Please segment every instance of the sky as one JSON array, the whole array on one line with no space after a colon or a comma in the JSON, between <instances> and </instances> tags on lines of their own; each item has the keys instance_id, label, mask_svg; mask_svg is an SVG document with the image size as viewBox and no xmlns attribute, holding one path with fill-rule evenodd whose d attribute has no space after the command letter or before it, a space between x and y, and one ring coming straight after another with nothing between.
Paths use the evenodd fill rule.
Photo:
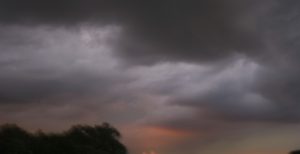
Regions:
<instances>
[{"instance_id":1,"label":"sky","mask_svg":"<svg viewBox=\"0 0 300 154\"><path fill-rule=\"evenodd\" d=\"M300 1L293 0L118 0L0 0L0 124L16 123L29 130L62 131L75 124L87 124L92 125L108 122L117 128L123 135L122 141L128 148L130 154L287 154L290 150L300 149L300 68L300 42L300 11Z\"/></svg>"}]
</instances>

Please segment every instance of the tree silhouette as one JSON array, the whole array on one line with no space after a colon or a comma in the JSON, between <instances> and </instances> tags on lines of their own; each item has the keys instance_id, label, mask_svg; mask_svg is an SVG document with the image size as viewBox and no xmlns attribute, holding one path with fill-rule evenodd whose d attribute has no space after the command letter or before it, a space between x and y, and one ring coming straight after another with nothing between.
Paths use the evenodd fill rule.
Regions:
<instances>
[{"instance_id":1,"label":"tree silhouette","mask_svg":"<svg viewBox=\"0 0 300 154\"><path fill-rule=\"evenodd\" d=\"M289 153L291 154L300 154L300 150L296 150L291 152Z\"/></svg>"},{"instance_id":2,"label":"tree silhouette","mask_svg":"<svg viewBox=\"0 0 300 154\"><path fill-rule=\"evenodd\" d=\"M126 154L127 152L126 148L119 140L121 136L119 132L115 128L106 123L103 124L94 126L94 127L86 125L77 125L72 127L68 130L64 132L60 133L45 133L41 131L34 133L30 133L16 125L11 124L7 124L0 127L0 153L3 154Z\"/></svg>"}]
</instances>

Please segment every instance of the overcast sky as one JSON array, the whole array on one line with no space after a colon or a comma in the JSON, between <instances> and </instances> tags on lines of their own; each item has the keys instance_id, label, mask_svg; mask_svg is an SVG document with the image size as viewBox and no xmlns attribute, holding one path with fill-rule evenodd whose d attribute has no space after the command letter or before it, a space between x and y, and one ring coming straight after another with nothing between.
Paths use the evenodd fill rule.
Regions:
<instances>
[{"instance_id":1,"label":"overcast sky","mask_svg":"<svg viewBox=\"0 0 300 154\"><path fill-rule=\"evenodd\" d=\"M74 124L100 124L108 121L122 132L124 142L132 154L270 154L283 154L300 147L300 51L300 11L300 1L294 0L119 0L0 0L0 124L9 123L16 123L31 130L61 131Z\"/></svg>"}]
</instances>

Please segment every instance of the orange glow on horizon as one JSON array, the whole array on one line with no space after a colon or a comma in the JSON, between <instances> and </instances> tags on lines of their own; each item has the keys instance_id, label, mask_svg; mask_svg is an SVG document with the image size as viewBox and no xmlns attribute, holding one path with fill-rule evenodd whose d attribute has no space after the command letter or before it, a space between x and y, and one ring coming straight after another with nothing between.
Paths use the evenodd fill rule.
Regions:
<instances>
[{"instance_id":1,"label":"orange glow on horizon","mask_svg":"<svg viewBox=\"0 0 300 154\"><path fill-rule=\"evenodd\" d=\"M148 134L152 136L163 137L178 138L187 137L191 135L192 135L192 133L187 131L179 130L163 127L160 127L150 126L152 127L148 127L144 128L144 131Z\"/></svg>"},{"instance_id":2,"label":"orange glow on horizon","mask_svg":"<svg viewBox=\"0 0 300 154\"><path fill-rule=\"evenodd\" d=\"M153 126L144 126L140 127L135 127L130 129L132 134L135 134L135 137L134 142L139 144L140 149L157 149L169 147L174 145L185 140L185 139L190 137L194 134L188 131L173 129L165 127ZM153 150L149 150L148 152L145 151L140 153L144 154L157 154L157 152Z\"/></svg>"},{"instance_id":3,"label":"orange glow on horizon","mask_svg":"<svg viewBox=\"0 0 300 154\"><path fill-rule=\"evenodd\" d=\"M142 154L158 154L158 153L152 150L148 152L142 152Z\"/></svg>"}]
</instances>

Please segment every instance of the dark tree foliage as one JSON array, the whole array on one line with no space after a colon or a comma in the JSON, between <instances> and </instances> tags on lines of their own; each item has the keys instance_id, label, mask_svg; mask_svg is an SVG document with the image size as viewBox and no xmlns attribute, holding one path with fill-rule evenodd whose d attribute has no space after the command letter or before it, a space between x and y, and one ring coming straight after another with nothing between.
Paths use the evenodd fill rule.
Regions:
<instances>
[{"instance_id":1,"label":"dark tree foliage","mask_svg":"<svg viewBox=\"0 0 300 154\"><path fill-rule=\"evenodd\" d=\"M120 133L114 128L107 123L103 123L105 124L95 126L79 125L74 126L67 131L60 133L45 133L41 131L34 133L30 133L21 128L16 125L12 124L7 124L0 127L0 154L127 154L126 147L119 141L120 137Z\"/></svg>"},{"instance_id":2,"label":"dark tree foliage","mask_svg":"<svg viewBox=\"0 0 300 154\"><path fill-rule=\"evenodd\" d=\"M300 150L296 150L289 153L290 154L300 154Z\"/></svg>"}]
</instances>

